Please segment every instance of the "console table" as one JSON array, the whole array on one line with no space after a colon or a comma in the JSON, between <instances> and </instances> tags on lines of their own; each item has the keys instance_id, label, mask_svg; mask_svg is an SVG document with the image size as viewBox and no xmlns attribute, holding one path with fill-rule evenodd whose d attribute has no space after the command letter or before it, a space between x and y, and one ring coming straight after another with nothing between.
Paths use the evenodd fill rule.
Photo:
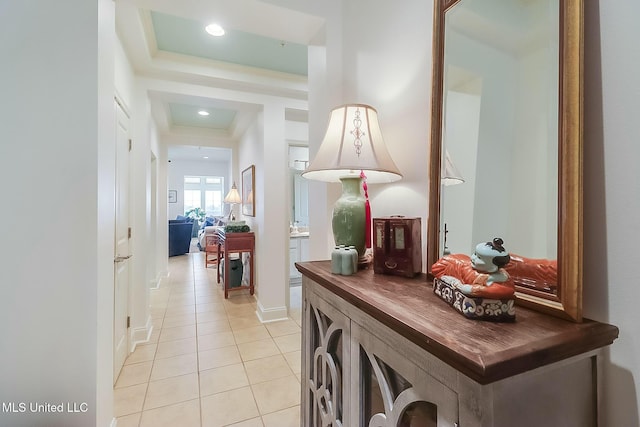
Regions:
<instances>
[{"instance_id":1,"label":"console table","mask_svg":"<svg viewBox=\"0 0 640 427\"><path fill-rule=\"evenodd\" d=\"M216 230L216 234L218 243L217 283L220 283L220 273L221 259L224 258L224 275L223 279L224 285L225 299L227 299L229 291L249 289L252 296L254 293L254 262L255 236L253 232L239 232L225 233L224 230ZM244 252L249 253L249 285L234 287L229 287L229 278L230 264L229 255L232 253L240 253L241 260Z\"/></svg>"},{"instance_id":2,"label":"console table","mask_svg":"<svg viewBox=\"0 0 640 427\"><path fill-rule=\"evenodd\" d=\"M424 275L415 279L378 274L369 269L350 276L332 275L329 261L314 261L295 264L303 276L302 406L301 414L303 426L450 427L558 426L569 427L598 427L598 400L601 371L601 350L617 338L618 330L615 326L588 320L581 323L573 323L517 306L515 323L495 323L467 319L436 296Z\"/></svg>"}]
</instances>

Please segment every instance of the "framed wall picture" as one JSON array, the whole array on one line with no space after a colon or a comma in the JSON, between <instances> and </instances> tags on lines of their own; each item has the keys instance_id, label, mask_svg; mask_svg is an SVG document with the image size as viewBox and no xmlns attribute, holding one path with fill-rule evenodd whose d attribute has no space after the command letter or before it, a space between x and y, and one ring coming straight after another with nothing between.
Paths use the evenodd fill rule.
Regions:
<instances>
[{"instance_id":1,"label":"framed wall picture","mask_svg":"<svg viewBox=\"0 0 640 427\"><path fill-rule=\"evenodd\" d=\"M251 165L242 172L242 214L248 216L255 217L255 166Z\"/></svg>"},{"instance_id":2,"label":"framed wall picture","mask_svg":"<svg viewBox=\"0 0 640 427\"><path fill-rule=\"evenodd\" d=\"M177 203L177 190L169 190L168 193L168 203Z\"/></svg>"}]
</instances>

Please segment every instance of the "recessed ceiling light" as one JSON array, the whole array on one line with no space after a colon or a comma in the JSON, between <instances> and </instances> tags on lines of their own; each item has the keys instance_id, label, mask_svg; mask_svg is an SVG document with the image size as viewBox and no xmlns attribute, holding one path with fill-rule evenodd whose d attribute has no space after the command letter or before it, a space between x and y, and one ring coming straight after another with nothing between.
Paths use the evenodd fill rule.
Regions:
<instances>
[{"instance_id":1,"label":"recessed ceiling light","mask_svg":"<svg viewBox=\"0 0 640 427\"><path fill-rule=\"evenodd\" d=\"M225 33L225 31L220 25L214 23L207 25L205 28L206 32L213 36L223 36Z\"/></svg>"},{"instance_id":2,"label":"recessed ceiling light","mask_svg":"<svg viewBox=\"0 0 640 427\"><path fill-rule=\"evenodd\" d=\"M203 156L203 159L207 159L210 157L207 156Z\"/></svg>"},{"instance_id":3,"label":"recessed ceiling light","mask_svg":"<svg viewBox=\"0 0 640 427\"><path fill-rule=\"evenodd\" d=\"M210 113L209 112L204 110L200 110L199 112L198 110L198 114L202 116L208 116Z\"/></svg>"}]
</instances>

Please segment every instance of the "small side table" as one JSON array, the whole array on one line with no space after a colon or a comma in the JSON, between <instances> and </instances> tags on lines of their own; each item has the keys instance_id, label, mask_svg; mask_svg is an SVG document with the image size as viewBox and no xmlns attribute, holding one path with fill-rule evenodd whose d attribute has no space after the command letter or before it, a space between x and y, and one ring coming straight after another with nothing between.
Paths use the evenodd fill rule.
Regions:
<instances>
[{"instance_id":1,"label":"small side table","mask_svg":"<svg viewBox=\"0 0 640 427\"><path fill-rule=\"evenodd\" d=\"M227 300L229 291L245 289L249 289L252 296L254 293L254 264L255 236L253 232L240 232L226 233L222 230L217 230L216 235L218 239L217 283L220 283L220 272L221 258L224 258L224 275L223 279L225 296ZM240 286L231 288L229 285L229 278L230 264L229 255L232 253L239 253L241 255L245 252L249 253L249 285Z\"/></svg>"}]
</instances>

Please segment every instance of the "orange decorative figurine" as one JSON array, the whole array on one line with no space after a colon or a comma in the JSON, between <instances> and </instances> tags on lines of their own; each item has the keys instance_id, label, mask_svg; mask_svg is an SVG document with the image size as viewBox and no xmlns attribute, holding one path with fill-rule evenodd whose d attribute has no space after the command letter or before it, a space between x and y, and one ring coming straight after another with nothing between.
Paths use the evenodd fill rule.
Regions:
<instances>
[{"instance_id":1,"label":"orange decorative figurine","mask_svg":"<svg viewBox=\"0 0 640 427\"><path fill-rule=\"evenodd\" d=\"M453 254L444 256L434 263L431 270L434 277L434 293L468 318L499 321L515 321L515 289L513 281L504 267L510 262L510 256L503 246L504 241L500 238L495 238L491 242L481 243L476 246L474 254L470 257L463 254Z\"/></svg>"}]
</instances>

